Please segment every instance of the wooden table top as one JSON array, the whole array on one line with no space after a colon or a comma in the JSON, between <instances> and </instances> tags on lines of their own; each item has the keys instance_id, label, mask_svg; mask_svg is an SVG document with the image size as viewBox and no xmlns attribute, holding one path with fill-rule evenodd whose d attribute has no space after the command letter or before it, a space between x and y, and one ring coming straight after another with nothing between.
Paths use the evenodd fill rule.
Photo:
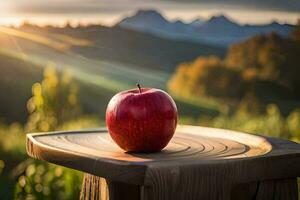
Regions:
<instances>
[{"instance_id":1,"label":"wooden table top","mask_svg":"<svg viewBox=\"0 0 300 200\"><path fill-rule=\"evenodd\" d=\"M238 182L253 180L295 177L300 176L300 145L294 142L268 137L263 137L234 131L219 129L193 126L179 125L173 138L165 149L158 153L143 154L133 153L127 153L122 150L114 143L105 129L82 131L76 131L27 134L27 151L29 155L35 158L75 169L112 180L135 184L151 184L151 176L157 172L168 171L165 173L176 173L186 171L194 171L196 175L200 171L203 176L211 174L226 174Z\"/></svg>"}]
</instances>

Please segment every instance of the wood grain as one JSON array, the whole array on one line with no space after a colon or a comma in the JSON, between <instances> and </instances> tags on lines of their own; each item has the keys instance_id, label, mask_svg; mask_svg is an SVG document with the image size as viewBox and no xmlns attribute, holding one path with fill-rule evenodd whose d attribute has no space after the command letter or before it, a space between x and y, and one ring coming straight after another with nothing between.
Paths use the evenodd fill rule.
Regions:
<instances>
[{"instance_id":1,"label":"wood grain","mask_svg":"<svg viewBox=\"0 0 300 200\"><path fill-rule=\"evenodd\" d=\"M86 195L98 197L89 199L96 199L106 192L98 188L105 183L102 181L100 185L98 177L103 177L111 183L106 185L107 191L118 191L121 195L126 189L131 191L142 199L231 199L236 192L235 188L246 183L246 188L249 195L253 195L252 191L263 191L263 185L255 190L255 185L247 185L247 183L262 183L266 181L272 181L265 186L272 188L273 180L282 180L275 185L283 190L275 196L291 192L286 185L294 185L290 182L285 185L283 180L291 180L300 175L300 144L274 138L257 136L239 132L210 128L190 126L178 126L175 135L169 144L162 152L149 154L132 154L124 152L115 145L105 129L97 130L73 132L59 132L44 134L27 134L27 151L32 157L73 168L91 174L84 180L82 199L86 199ZM279 190L268 189L271 195ZM97 188L92 191L88 188ZM119 199L116 195L113 199ZM294 195L290 195L292 200Z\"/></svg>"},{"instance_id":2,"label":"wood grain","mask_svg":"<svg viewBox=\"0 0 300 200\"><path fill-rule=\"evenodd\" d=\"M233 188L231 192L231 200L267 200L282 199L297 200L297 194L298 196L297 189L297 179L295 178L291 178L289 179L282 179L270 180L240 184Z\"/></svg>"},{"instance_id":3,"label":"wood grain","mask_svg":"<svg viewBox=\"0 0 300 200\"><path fill-rule=\"evenodd\" d=\"M139 200L140 198L141 191L141 187L136 185L132 185L124 183L116 182L108 180L106 180L103 178L91 175L92 174L85 174L84 177L82 188L80 196L80 200L109 200L107 199L114 200Z\"/></svg>"}]
</instances>

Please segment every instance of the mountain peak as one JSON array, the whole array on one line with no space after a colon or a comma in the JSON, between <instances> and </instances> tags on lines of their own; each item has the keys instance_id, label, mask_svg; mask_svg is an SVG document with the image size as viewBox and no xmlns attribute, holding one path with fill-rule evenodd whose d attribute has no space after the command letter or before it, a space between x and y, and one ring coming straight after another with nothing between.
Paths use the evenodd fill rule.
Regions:
<instances>
[{"instance_id":1,"label":"mountain peak","mask_svg":"<svg viewBox=\"0 0 300 200\"><path fill-rule=\"evenodd\" d=\"M125 18L118 23L118 25L122 26L139 27L147 27L152 28L150 27L157 28L163 26L169 22L158 12L158 11L150 9L146 10L147 9L142 9L140 10L139 10L131 16Z\"/></svg>"},{"instance_id":2,"label":"mountain peak","mask_svg":"<svg viewBox=\"0 0 300 200\"><path fill-rule=\"evenodd\" d=\"M156 22L154 21L160 22L158 21L162 22L166 22L167 21L158 11L150 9L142 9L140 10L139 10L132 16L130 18L138 20L142 20Z\"/></svg>"},{"instance_id":3,"label":"mountain peak","mask_svg":"<svg viewBox=\"0 0 300 200\"><path fill-rule=\"evenodd\" d=\"M231 20L231 19L226 16L222 14L216 16L212 16L206 23L207 24L219 25L226 26L240 26L235 22Z\"/></svg>"},{"instance_id":4,"label":"mountain peak","mask_svg":"<svg viewBox=\"0 0 300 200\"><path fill-rule=\"evenodd\" d=\"M161 15L157 10L151 9L141 9L137 11L136 14L136 15L140 15L155 16L161 16Z\"/></svg>"},{"instance_id":5,"label":"mountain peak","mask_svg":"<svg viewBox=\"0 0 300 200\"><path fill-rule=\"evenodd\" d=\"M148 9L140 9L142 10L138 10L133 17L147 20L166 21L166 19L162 16L163 15L156 10Z\"/></svg>"},{"instance_id":6,"label":"mountain peak","mask_svg":"<svg viewBox=\"0 0 300 200\"><path fill-rule=\"evenodd\" d=\"M211 21L226 22L232 22L229 18L222 14L214 16L213 16L208 20Z\"/></svg>"}]
</instances>

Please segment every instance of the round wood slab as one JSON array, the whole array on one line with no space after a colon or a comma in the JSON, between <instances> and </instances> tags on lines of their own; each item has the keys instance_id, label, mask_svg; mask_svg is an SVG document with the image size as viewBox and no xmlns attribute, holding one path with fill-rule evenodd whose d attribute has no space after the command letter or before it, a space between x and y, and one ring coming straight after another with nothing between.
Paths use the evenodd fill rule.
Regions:
<instances>
[{"instance_id":1,"label":"round wood slab","mask_svg":"<svg viewBox=\"0 0 300 200\"><path fill-rule=\"evenodd\" d=\"M217 173L224 170L229 173L232 179L240 182L251 179L255 180L259 179L278 178L295 177L300 176L300 146L299 144L288 141L264 137L233 131L210 128L190 126L178 126L175 135L166 148L162 152L149 154L127 153L120 149L111 139L106 129L85 131L76 131L32 134L27 134L27 152L32 157L75 169L116 181L137 184L151 184L151 174L158 171L170 170L170 173L176 173L183 170L190 170L203 171L203 176L206 174Z\"/></svg>"}]
</instances>

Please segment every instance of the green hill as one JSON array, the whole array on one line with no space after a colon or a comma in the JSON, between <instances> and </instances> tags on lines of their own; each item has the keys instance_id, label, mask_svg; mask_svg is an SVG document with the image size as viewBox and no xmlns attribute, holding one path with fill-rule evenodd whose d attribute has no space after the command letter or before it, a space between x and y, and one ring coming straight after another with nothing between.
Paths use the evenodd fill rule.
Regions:
<instances>
[{"instance_id":1,"label":"green hill","mask_svg":"<svg viewBox=\"0 0 300 200\"><path fill-rule=\"evenodd\" d=\"M31 85L35 82L40 81L42 76L42 68L21 58L11 56L0 53L0 97L1 101L0 108L0 118L6 122L19 121L24 121L27 115L26 106L26 102L31 95Z\"/></svg>"},{"instance_id":2,"label":"green hill","mask_svg":"<svg viewBox=\"0 0 300 200\"><path fill-rule=\"evenodd\" d=\"M90 41L92 45L73 45L71 48L72 51L88 58L125 63L136 66L139 68L158 69L159 70L173 72L178 64L184 61L192 60L200 55L216 55L222 57L224 56L226 49L211 45L168 39L164 39L152 35L118 27L107 27L96 25L93 26L74 28L67 27L63 28L56 28L52 27L44 28L40 28L34 27L34 31L31 26L21 28L21 30L43 34L52 39L56 39L60 36L67 36L70 38L79 38L85 41Z\"/></svg>"},{"instance_id":3,"label":"green hill","mask_svg":"<svg viewBox=\"0 0 300 200\"><path fill-rule=\"evenodd\" d=\"M178 42L160 39L147 35L117 28L110 28L98 26L93 26L82 28L58 28L48 27L42 28L31 26L26 26L17 29L6 27L0 27L1 57L1 71L9 71L1 74L5 79L1 79L1 86L0 95L3 100L0 105L1 117L9 121L23 121L26 117L26 102L30 95L30 86L35 82L41 79L42 67L49 66L53 66L60 70L70 70L81 89L80 98L83 105L85 112L97 114L103 117L107 103L114 94L120 91L135 87L135 83L139 82L144 86L165 89L172 70L172 65L182 59L188 59L194 50L195 57L201 51L207 53L221 53L210 48L207 51L197 44ZM182 100L177 100L180 114L185 115L197 115L204 113L211 115L215 115L218 111L214 108L209 108L205 105L195 105Z\"/></svg>"}]
</instances>

